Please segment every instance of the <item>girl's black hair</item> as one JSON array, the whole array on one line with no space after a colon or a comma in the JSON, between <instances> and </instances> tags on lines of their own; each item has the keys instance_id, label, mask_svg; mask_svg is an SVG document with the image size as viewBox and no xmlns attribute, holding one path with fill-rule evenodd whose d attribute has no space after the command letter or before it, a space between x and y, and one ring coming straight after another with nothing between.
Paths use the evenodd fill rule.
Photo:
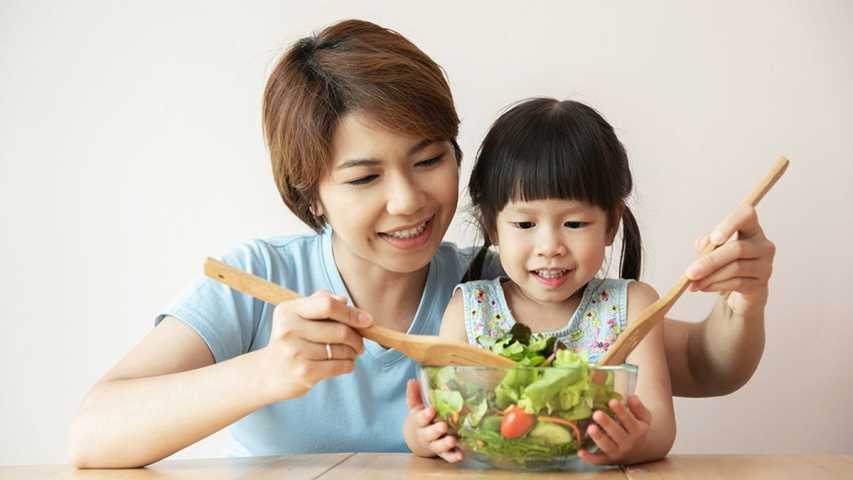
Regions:
<instances>
[{"instance_id":1,"label":"girl's black hair","mask_svg":"<svg viewBox=\"0 0 853 480\"><path fill-rule=\"evenodd\" d=\"M641 269L642 249L640 233L635 218L624 202L632 190L632 178L625 149L616 136L611 125L594 109L575 101L560 101L550 98L534 98L517 103L494 122L480 147L468 186L474 212L485 242L462 281L481 279L484 260L491 244L489 232L495 232L497 214L512 200L572 199L592 204L607 212L609 228L618 228L620 210L623 232L620 271L621 278L638 279Z\"/></svg>"}]
</instances>

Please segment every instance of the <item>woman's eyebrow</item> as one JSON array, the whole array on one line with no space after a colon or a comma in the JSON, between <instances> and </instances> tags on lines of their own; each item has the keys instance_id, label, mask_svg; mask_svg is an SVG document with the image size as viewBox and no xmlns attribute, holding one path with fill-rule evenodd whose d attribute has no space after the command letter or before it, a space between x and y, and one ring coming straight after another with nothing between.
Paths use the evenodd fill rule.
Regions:
<instances>
[{"instance_id":1,"label":"woman's eyebrow","mask_svg":"<svg viewBox=\"0 0 853 480\"><path fill-rule=\"evenodd\" d=\"M334 169L338 170L355 167L368 166L373 166L383 163L379 160L373 159L353 159L344 162Z\"/></svg>"},{"instance_id":2,"label":"woman's eyebrow","mask_svg":"<svg viewBox=\"0 0 853 480\"><path fill-rule=\"evenodd\" d=\"M369 158L364 158L360 159L354 159L348 160L335 167L335 170L340 170L348 168L357 167L373 166L381 164L381 160ZM408 150L408 155L411 156L426 148L436 141L428 139L423 139Z\"/></svg>"},{"instance_id":3,"label":"woman's eyebrow","mask_svg":"<svg viewBox=\"0 0 853 480\"><path fill-rule=\"evenodd\" d=\"M429 139L423 139L412 147L409 151L407 155L411 156L415 154L424 149L436 141Z\"/></svg>"}]
</instances>

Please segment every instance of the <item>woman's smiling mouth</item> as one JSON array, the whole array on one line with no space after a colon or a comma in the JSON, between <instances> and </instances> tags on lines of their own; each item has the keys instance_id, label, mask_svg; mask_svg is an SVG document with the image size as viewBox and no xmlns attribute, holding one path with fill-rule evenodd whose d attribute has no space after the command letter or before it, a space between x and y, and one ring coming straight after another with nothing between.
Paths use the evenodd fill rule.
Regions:
<instances>
[{"instance_id":1,"label":"woman's smiling mouth","mask_svg":"<svg viewBox=\"0 0 853 480\"><path fill-rule=\"evenodd\" d=\"M434 216L421 223L410 227L399 228L384 232L379 232L378 236L395 247L403 249L411 249L420 247L427 243L431 235Z\"/></svg>"}]
</instances>

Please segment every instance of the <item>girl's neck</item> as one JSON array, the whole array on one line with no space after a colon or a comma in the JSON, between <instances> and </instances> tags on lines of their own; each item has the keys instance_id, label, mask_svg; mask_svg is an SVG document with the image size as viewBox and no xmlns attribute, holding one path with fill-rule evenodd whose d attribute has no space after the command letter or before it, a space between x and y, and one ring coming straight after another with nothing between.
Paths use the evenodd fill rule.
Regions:
<instances>
[{"instance_id":1,"label":"girl's neck","mask_svg":"<svg viewBox=\"0 0 853 480\"><path fill-rule=\"evenodd\" d=\"M527 326L534 332L548 332L562 329L567 325L579 306L586 286L580 288L568 298L560 302L544 302L536 301L527 296L523 290L511 279L502 284L507 303L515 320Z\"/></svg>"},{"instance_id":2,"label":"girl's neck","mask_svg":"<svg viewBox=\"0 0 853 480\"><path fill-rule=\"evenodd\" d=\"M393 272L350 253L345 253L333 236L332 245L336 266L355 306L368 312L374 317L374 322L378 325L398 331L407 331L417 311L425 286L429 269L429 264L416 271L405 273Z\"/></svg>"}]
</instances>

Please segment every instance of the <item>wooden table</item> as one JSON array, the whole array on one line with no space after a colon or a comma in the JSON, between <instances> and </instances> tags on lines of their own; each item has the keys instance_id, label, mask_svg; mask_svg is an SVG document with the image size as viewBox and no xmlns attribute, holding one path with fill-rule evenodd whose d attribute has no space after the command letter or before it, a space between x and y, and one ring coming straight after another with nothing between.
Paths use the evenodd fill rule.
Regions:
<instances>
[{"instance_id":1,"label":"wooden table","mask_svg":"<svg viewBox=\"0 0 853 480\"><path fill-rule=\"evenodd\" d=\"M262 457L231 459L185 460L164 461L143 469L113 470L77 470L65 465L0 467L0 479L22 479L39 478L62 479L159 479L163 480L188 479L218 480L223 479L329 480L386 479L533 479L581 478L606 479L717 479L727 480L746 479L853 479L853 454L835 455L672 455L663 461L617 469L588 473L549 472L541 473L524 473L496 470L478 470L450 465L440 460L419 458L408 454L356 453L342 453L289 456L285 457Z\"/></svg>"}]
</instances>

